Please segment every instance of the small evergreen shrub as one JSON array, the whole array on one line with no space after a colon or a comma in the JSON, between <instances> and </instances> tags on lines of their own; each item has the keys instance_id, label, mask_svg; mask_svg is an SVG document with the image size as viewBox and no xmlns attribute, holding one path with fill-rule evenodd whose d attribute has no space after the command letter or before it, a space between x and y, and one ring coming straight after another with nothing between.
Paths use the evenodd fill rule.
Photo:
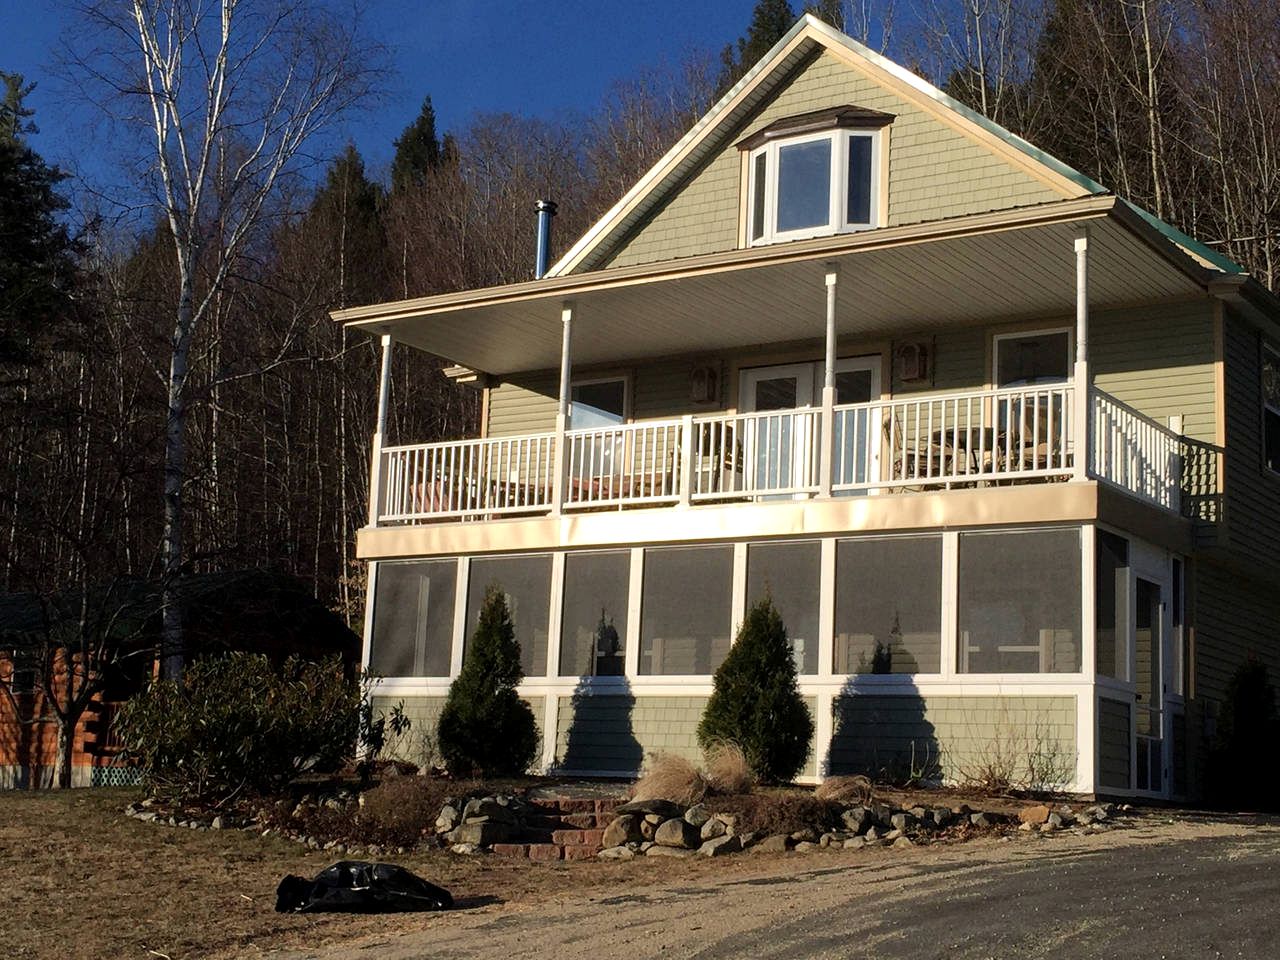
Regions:
<instances>
[{"instance_id":1,"label":"small evergreen shrub","mask_svg":"<svg viewBox=\"0 0 1280 960\"><path fill-rule=\"evenodd\" d=\"M730 651L714 676L714 689L697 730L699 742L705 751L720 743L735 743L740 747L756 779L767 783L790 782L803 767L807 758L815 724L798 691L796 668L783 620L768 597L755 605L749 612Z\"/></svg>"},{"instance_id":2,"label":"small evergreen shrub","mask_svg":"<svg viewBox=\"0 0 1280 960\"><path fill-rule=\"evenodd\" d=\"M477 627L471 639L461 671L452 684L438 724L437 740L446 768L453 775L513 776L525 773L535 759L540 740L531 707L516 694L516 687L523 678L519 646L504 594L493 585L487 591Z\"/></svg>"},{"instance_id":3,"label":"small evergreen shrub","mask_svg":"<svg viewBox=\"0 0 1280 960\"><path fill-rule=\"evenodd\" d=\"M221 800L247 789L267 794L305 772L335 771L355 753L362 701L359 680L346 676L339 658L317 664L291 657L278 668L264 655L238 652L194 660L177 680L155 679L123 706L115 724L129 758L140 771L144 787L153 795L175 800Z\"/></svg>"},{"instance_id":4,"label":"small evergreen shrub","mask_svg":"<svg viewBox=\"0 0 1280 960\"><path fill-rule=\"evenodd\" d=\"M1275 688L1270 680L1267 666L1251 655L1235 672L1228 683L1210 759L1209 775L1206 779L1212 800L1221 805L1280 811L1280 775L1274 758L1277 739L1280 735L1280 717L1277 713Z\"/></svg>"}]
</instances>

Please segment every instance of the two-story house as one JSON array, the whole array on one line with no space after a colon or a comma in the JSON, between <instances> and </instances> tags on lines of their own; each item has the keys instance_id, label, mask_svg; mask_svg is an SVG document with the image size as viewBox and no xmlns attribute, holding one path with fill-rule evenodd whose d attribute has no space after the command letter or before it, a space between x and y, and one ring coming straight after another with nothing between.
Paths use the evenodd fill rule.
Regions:
<instances>
[{"instance_id":1,"label":"two-story house","mask_svg":"<svg viewBox=\"0 0 1280 960\"><path fill-rule=\"evenodd\" d=\"M459 669L485 587L497 582L510 599L527 675L522 688L542 726L546 769L581 774L633 774L650 751L696 754L695 726L747 605L769 594L785 620L816 731L806 775L896 769L960 779L1003 766L1023 778L1093 794L1191 796L1229 675L1251 650L1280 672L1277 494L1280 486L1280 302L1239 267L811 16L805 17L540 279L341 311L334 318L395 345L447 357L484 395L480 437L457 442L385 447L388 366L384 363L369 520L357 543L370 571L365 657L385 701L402 700L425 732Z\"/></svg>"}]
</instances>

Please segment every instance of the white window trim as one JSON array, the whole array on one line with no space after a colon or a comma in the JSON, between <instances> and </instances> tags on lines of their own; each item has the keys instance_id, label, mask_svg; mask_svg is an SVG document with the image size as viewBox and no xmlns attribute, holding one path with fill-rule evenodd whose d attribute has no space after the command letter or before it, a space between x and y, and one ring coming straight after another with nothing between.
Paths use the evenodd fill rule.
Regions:
<instances>
[{"instance_id":1,"label":"white window trim","mask_svg":"<svg viewBox=\"0 0 1280 960\"><path fill-rule=\"evenodd\" d=\"M883 130L840 129L779 139L770 142L750 152L747 161L748 195L746 207L746 238L749 246L760 246L774 243L869 230L880 225L882 197L882 166ZM827 140L831 145L831 154L829 195L830 205L827 224L787 231L777 231L777 182L779 170L779 152L782 147ZM848 200L848 144L853 137L868 138L872 145L869 192L870 202L868 223L849 224L845 218ZM755 176L755 160L762 155L766 156L763 231L759 238L753 237L756 193L760 188Z\"/></svg>"}]
</instances>

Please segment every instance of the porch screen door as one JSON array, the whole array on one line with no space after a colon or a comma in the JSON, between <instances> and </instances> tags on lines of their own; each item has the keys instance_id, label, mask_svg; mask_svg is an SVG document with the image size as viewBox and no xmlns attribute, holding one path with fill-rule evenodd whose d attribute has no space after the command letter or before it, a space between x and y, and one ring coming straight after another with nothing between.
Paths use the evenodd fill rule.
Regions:
<instances>
[{"instance_id":1,"label":"porch screen door","mask_svg":"<svg viewBox=\"0 0 1280 960\"><path fill-rule=\"evenodd\" d=\"M1164 793L1164 681L1164 605L1161 584L1137 576L1135 594L1136 602L1134 640L1136 702L1135 707L1135 732L1136 790L1149 793Z\"/></svg>"},{"instance_id":2,"label":"porch screen door","mask_svg":"<svg viewBox=\"0 0 1280 960\"><path fill-rule=\"evenodd\" d=\"M814 365L806 363L746 370L742 375L741 404L742 411L762 413L778 411L777 415L753 418L746 423L742 440L747 468L752 471L752 484L756 490L788 490L802 485L813 449L814 439L801 421L789 415L792 410L812 407L814 392Z\"/></svg>"}]
</instances>

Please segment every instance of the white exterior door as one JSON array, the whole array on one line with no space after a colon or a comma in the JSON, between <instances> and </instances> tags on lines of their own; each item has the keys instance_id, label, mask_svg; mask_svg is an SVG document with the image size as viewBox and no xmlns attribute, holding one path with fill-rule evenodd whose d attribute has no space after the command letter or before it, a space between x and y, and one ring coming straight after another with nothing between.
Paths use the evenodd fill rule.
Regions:
<instances>
[{"instance_id":1,"label":"white exterior door","mask_svg":"<svg viewBox=\"0 0 1280 960\"><path fill-rule=\"evenodd\" d=\"M837 410L833 427L833 484L837 486L864 483L878 477L881 441L878 416L873 416L871 409ZM838 359L835 372L836 405L864 404L881 399L880 379L881 361L879 356ZM846 495L862 492L856 489L841 489L841 493Z\"/></svg>"},{"instance_id":2,"label":"white exterior door","mask_svg":"<svg viewBox=\"0 0 1280 960\"><path fill-rule=\"evenodd\" d=\"M775 415L750 418L744 425L744 458L748 470L752 471L752 484L755 489L790 491L802 486L810 469L815 438L812 434L812 420L792 417L789 412L813 407L815 391L814 364L804 363L750 369L742 373L740 404L743 413L768 413L776 411Z\"/></svg>"}]
</instances>

